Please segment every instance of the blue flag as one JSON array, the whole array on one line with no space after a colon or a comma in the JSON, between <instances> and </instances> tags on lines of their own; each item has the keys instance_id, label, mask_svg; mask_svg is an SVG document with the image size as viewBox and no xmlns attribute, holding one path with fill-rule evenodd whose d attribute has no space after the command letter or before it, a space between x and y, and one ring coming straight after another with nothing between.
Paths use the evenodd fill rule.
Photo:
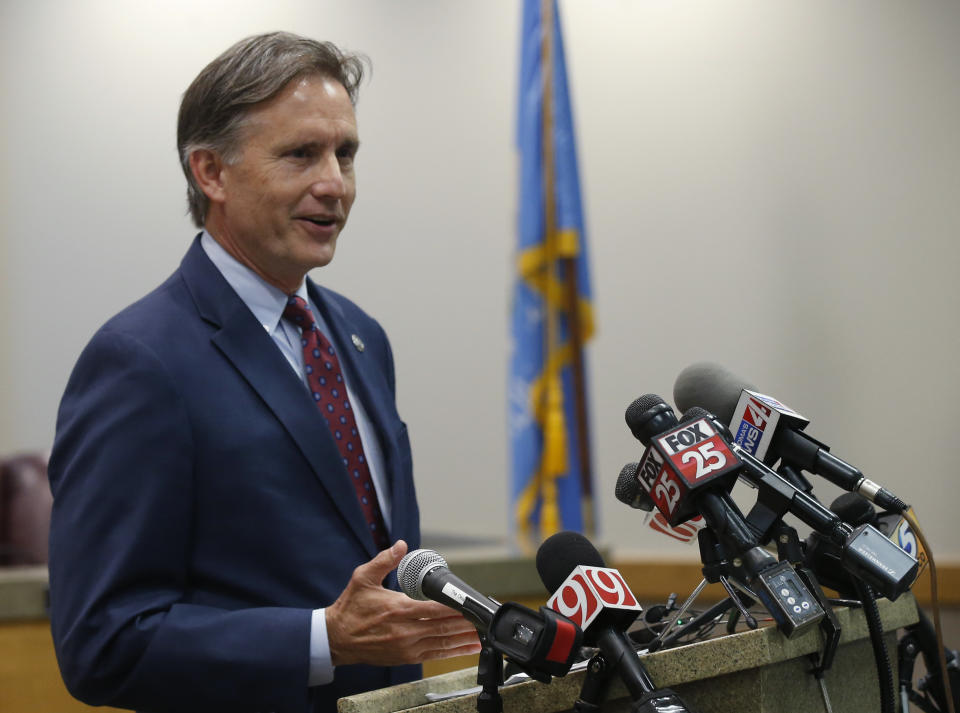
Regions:
<instances>
[{"instance_id":1,"label":"blue flag","mask_svg":"<svg viewBox=\"0 0 960 713\"><path fill-rule=\"evenodd\" d=\"M514 532L521 542L537 542L560 530L592 531L593 510L582 346L594 331L587 254L572 120L562 39L556 0L525 0L523 8L517 142L520 155L518 246L512 320L512 358L508 399L512 466L511 509Z\"/></svg>"}]
</instances>

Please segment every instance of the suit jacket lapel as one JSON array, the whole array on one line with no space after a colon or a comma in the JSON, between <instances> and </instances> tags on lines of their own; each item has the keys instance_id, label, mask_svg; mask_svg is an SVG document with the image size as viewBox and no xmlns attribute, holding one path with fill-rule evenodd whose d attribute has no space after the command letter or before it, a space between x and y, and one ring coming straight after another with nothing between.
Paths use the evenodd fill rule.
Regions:
<instances>
[{"instance_id":1,"label":"suit jacket lapel","mask_svg":"<svg viewBox=\"0 0 960 713\"><path fill-rule=\"evenodd\" d=\"M336 503L345 523L364 545L371 557L377 553L372 538L364 525L365 518L336 445L317 408L276 345L206 255L196 239L181 264L181 272L202 318L220 328L210 339L242 375L288 432L304 455L323 486Z\"/></svg>"}]
</instances>

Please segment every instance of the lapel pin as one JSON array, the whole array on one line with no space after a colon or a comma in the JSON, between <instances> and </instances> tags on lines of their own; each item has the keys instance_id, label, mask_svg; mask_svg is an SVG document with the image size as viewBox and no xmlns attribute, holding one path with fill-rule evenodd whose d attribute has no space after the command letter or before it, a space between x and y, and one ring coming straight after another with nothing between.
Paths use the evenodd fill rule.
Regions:
<instances>
[{"instance_id":1,"label":"lapel pin","mask_svg":"<svg viewBox=\"0 0 960 713\"><path fill-rule=\"evenodd\" d=\"M354 346L359 352L363 352L365 348L364 342L362 340L357 334L352 334L351 337Z\"/></svg>"}]
</instances>

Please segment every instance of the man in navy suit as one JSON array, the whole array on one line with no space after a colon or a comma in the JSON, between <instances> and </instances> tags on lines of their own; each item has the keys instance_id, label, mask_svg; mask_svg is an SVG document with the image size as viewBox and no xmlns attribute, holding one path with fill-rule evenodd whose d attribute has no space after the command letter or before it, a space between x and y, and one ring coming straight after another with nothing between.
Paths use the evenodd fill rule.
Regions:
<instances>
[{"instance_id":1,"label":"man in navy suit","mask_svg":"<svg viewBox=\"0 0 960 713\"><path fill-rule=\"evenodd\" d=\"M396 410L393 358L381 325L342 296L313 283L306 274L330 262L355 196L354 160L359 144L354 106L363 63L332 46L283 32L244 39L205 68L182 97L177 137L191 212L200 232L177 270L164 284L104 324L80 356L61 403L49 472L54 499L50 546L51 624L61 671L70 691L85 702L154 711L333 711L340 696L417 678L421 660L479 651L475 630L452 609L400 595L393 570L408 549L419 545L419 522L407 431ZM317 386L311 355L326 361L336 387ZM290 319L289 303L302 304L316 331ZM329 421L321 405L334 398L341 421ZM341 443L341 422L351 433L348 446Z\"/></svg>"}]
</instances>

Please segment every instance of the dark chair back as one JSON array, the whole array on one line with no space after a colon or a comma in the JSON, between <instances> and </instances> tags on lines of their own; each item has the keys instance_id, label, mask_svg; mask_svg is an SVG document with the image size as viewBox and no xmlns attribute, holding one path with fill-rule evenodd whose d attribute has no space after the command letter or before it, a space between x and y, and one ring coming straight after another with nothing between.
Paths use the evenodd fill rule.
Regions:
<instances>
[{"instance_id":1,"label":"dark chair back","mask_svg":"<svg viewBox=\"0 0 960 713\"><path fill-rule=\"evenodd\" d=\"M48 481L46 458L38 454L23 454L0 459L0 565L34 565L47 563L50 517L53 500Z\"/></svg>"}]
</instances>

